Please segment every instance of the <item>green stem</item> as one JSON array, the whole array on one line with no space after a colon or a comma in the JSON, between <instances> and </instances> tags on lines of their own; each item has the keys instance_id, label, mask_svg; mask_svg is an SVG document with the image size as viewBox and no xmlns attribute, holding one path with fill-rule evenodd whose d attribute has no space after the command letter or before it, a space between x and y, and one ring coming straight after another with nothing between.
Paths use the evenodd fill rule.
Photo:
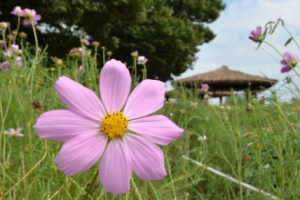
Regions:
<instances>
[{"instance_id":1,"label":"green stem","mask_svg":"<svg viewBox=\"0 0 300 200\"><path fill-rule=\"evenodd\" d=\"M102 51L103 61L103 67L105 63L105 47L102 47Z\"/></svg>"},{"instance_id":2,"label":"green stem","mask_svg":"<svg viewBox=\"0 0 300 200\"><path fill-rule=\"evenodd\" d=\"M134 77L134 81L136 84L137 80L137 69L136 56L133 56L133 63Z\"/></svg>"},{"instance_id":3,"label":"green stem","mask_svg":"<svg viewBox=\"0 0 300 200\"><path fill-rule=\"evenodd\" d=\"M5 41L5 30L2 30L2 38L4 42L5 49L7 52L7 45Z\"/></svg>"},{"instance_id":4,"label":"green stem","mask_svg":"<svg viewBox=\"0 0 300 200\"><path fill-rule=\"evenodd\" d=\"M142 65L144 66L143 76L143 80L147 79L147 70L146 65Z\"/></svg>"},{"instance_id":5,"label":"green stem","mask_svg":"<svg viewBox=\"0 0 300 200\"><path fill-rule=\"evenodd\" d=\"M134 186L135 190L136 188L137 195L140 200L142 200L142 198L140 194L134 181L132 177L131 180L131 181Z\"/></svg>"},{"instance_id":6,"label":"green stem","mask_svg":"<svg viewBox=\"0 0 300 200\"><path fill-rule=\"evenodd\" d=\"M20 25L20 16L18 16L18 20L17 25L16 34L18 34ZM14 37L13 44L15 44L16 37Z\"/></svg>"},{"instance_id":7,"label":"green stem","mask_svg":"<svg viewBox=\"0 0 300 200\"><path fill-rule=\"evenodd\" d=\"M98 169L94 176L91 183L90 184L90 185L83 199L84 200L88 199L88 196L93 186L95 181L98 176L99 172L99 171Z\"/></svg>"},{"instance_id":8,"label":"green stem","mask_svg":"<svg viewBox=\"0 0 300 200\"><path fill-rule=\"evenodd\" d=\"M33 31L35 42L36 48L35 57L33 62L32 67L29 74L28 79L31 75L31 82L30 87L31 93L30 98L32 99L30 99L32 102L33 98L32 100L33 92L33 86L34 72L36 67L36 63L38 58L38 41L35 27L33 21L31 21L31 23Z\"/></svg>"},{"instance_id":9,"label":"green stem","mask_svg":"<svg viewBox=\"0 0 300 200\"><path fill-rule=\"evenodd\" d=\"M173 180L172 175L172 174L169 162L167 155L166 157L167 165L168 169L171 182L173 191L174 199L176 200L177 199L175 189Z\"/></svg>"}]
</instances>

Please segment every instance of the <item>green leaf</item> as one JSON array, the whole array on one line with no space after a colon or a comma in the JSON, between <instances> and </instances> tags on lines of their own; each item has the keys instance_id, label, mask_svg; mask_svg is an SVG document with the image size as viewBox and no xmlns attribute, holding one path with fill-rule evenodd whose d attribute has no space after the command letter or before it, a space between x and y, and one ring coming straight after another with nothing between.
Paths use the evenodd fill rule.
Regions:
<instances>
[{"instance_id":1,"label":"green leaf","mask_svg":"<svg viewBox=\"0 0 300 200\"><path fill-rule=\"evenodd\" d=\"M286 46L295 38L292 37L288 39L284 45L285 46Z\"/></svg>"}]
</instances>

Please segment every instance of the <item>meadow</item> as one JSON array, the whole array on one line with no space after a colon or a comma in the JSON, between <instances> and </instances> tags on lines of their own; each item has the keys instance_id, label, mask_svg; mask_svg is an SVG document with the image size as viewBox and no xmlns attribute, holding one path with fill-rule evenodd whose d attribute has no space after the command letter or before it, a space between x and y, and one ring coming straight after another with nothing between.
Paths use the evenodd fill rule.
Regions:
<instances>
[{"instance_id":1,"label":"meadow","mask_svg":"<svg viewBox=\"0 0 300 200\"><path fill-rule=\"evenodd\" d=\"M5 62L0 70L0 161L0 199L65 199L135 199L139 200L156 199L201 199L206 200L215 199L300 199L299 181L300 157L298 152L300 140L299 129L300 105L296 98L289 102L282 102L276 91L272 91L271 95L264 100L243 98L233 93L225 105L209 105L207 101L199 99L197 91L192 91L179 86L171 101L165 101L164 107L155 113L165 115L185 131L180 138L168 145L159 147L163 150L167 176L161 180L153 181L145 181L133 174L130 183L131 188L128 193L116 196L106 191L99 180L93 178L99 167L99 162L90 169L75 176L67 176L59 170L54 159L64 143L51 140L44 140L39 137L33 127L41 113L57 109L67 109L59 97L53 85L60 76L66 76L93 90L99 97L99 74L104 63L114 55L96 42L89 46L82 40L82 46L73 48L64 60L57 58L50 59L46 48L41 50L38 46L38 37L35 44L27 43L25 37L20 37L20 33L14 32L14 38L7 39L0 50L0 61ZM136 60L137 56L133 56L132 63L127 63L127 67L131 70L133 89L138 83L137 71L142 71L144 80L147 76L146 65L137 65ZM11 32L2 30L2 40ZM8 131L12 128L16 129L22 128L19 135L14 131ZM36 29L32 23L34 35ZM11 51L11 55L7 56L7 51ZM249 102L252 107L247 109ZM290 81L284 84L294 84Z\"/></svg>"}]
</instances>

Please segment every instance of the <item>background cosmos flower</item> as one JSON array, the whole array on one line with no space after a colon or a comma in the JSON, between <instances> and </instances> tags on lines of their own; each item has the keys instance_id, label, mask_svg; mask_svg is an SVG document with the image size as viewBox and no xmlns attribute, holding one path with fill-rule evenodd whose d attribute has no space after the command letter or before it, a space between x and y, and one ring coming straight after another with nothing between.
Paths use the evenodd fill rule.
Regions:
<instances>
[{"instance_id":1,"label":"background cosmos flower","mask_svg":"<svg viewBox=\"0 0 300 200\"><path fill-rule=\"evenodd\" d=\"M251 32L251 36L250 34L249 39L253 40L255 42L260 42L260 43L262 42L264 38L262 33L262 29L259 25L257 28L256 26L256 30L252 30Z\"/></svg>"},{"instance_id":2,"label":"background cosmos flower","mask_svg":"<svg viewBox=\"0 0 300 200\"><path fill-rule=\"evenodd\" d=\"M18 127L16 131L14 128L10 128L10 130L8 131L4 131L5 134L12 136L18 137L22 137L25 136L21 133L22 129L20 126L19 129Z\"/></svg>"},{"instance_id":3,"label":"background cosmos flower","mask_svg":"<svg viewBox=\"0 0 300 200\"><path fill-rule=\"evenodd\" d=\"M282 73L288 72L294 67L298 64L299 60L299 59L297 55L294 55L288 52L287 52L283 54L284 59L280 61L283 66L281 70Z\"/></svg>"}]
</instances>

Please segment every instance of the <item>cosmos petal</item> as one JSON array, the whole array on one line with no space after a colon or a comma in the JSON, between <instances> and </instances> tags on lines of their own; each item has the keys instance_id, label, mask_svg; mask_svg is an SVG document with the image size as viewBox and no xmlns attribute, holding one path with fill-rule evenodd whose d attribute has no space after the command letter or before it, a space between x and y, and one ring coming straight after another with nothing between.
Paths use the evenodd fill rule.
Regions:
<instances>
[{"instance_id":1,"label":"cosmos petal","mask_svg":"<svg viewBox=\"0 0 300 200\"><path fill-rule=\"evenodd\" d=\"M144 80L135 88L129 97L125 106L124 111L125 116L129 119L133 119L145 116L150 114L158 110L164 105L165 91L165 85L163 82L155 80Z\"/></svg>"},{"instance_id":2,"label":"cosmos petal","mask_svg":"<svg viewBox=\"0 0 300 200\"><path fill-rule=\"evenodd\" d=\"M291 68L289 66L285 66L281 68L281 73L283 73L291 71Z\"/></svg>"},{"instance_id":3,"label":"cosmos petal","mask_svg":"<svg viewBox=\"0 0 300 200\"><path fill-rule=\"evenodd\" d=\"M173 141L179 137L180 137L184 130L180 128L168 118L162 115L152 115L154 116L150 116L142 118L129 121L128 125L128 129L132 131L157 144L165 145L168 144Z\"/></svg>"},{"instance_id":4,"label":"cosmos petal","mask_svg":"<svg viewBox=\"0 0 300 200\"><path fill-rule=\"evenodd\" d=\"M23 128L22 127L18 127L20 128L17 128L16 132L19 133L21 132Z\"/></svg>"},{"instance_id":5,"label":"cosmos petal","mask_svg":"<svg viewBox=\"0 0 300 200\"><path fill-rule=\"evenodd\" d=\"M58 155L56 156L55 161L58 164L59 170L63 171L66 175L71 176L87 170L93 166L99 160L103 153L105 149L106 145L108 139L106 135L99 133L94 135L80 135L73 138L67 141L62 147Z\"/></svg>"},{"instance_id":6,"label":"cosmos petal","mask_svg":"<svg viewBox=\"0 0 300 200\"><path fill-rule=\"evenodd\" d=\"M42 114L37 120L36 124L34 126L35 129L40 138L45 139L51 139L59 141L63 141L65 142L74 137L78 135L85 134L97 134L100 129L100 123L84 118L68 110L54 110Z\"/></svg>"},{"instance_id":7,"label":"cosmos petal","mask_svg":"<svg viewBox=\"0 0 300 200\"><path fill-rule=\"evenodd\" d=\"M130 189L130 179L132 174L131 159L128 150L120 139L115 138L110 141L101 161L99 173L99 177L106 191L113 193L115 195L123 194L127 193Z\"/></svg>"},{"instance_id":8,"label":"cosmos petal","mask_svg":"<svg viewBox=\"0 0 300 200\"><path fill-rule=\"evenodd\" d=\"M158 180L162 178L167 175L164 165L164 155L161 149L157 145L150 141L140 136L132 134L125 134L123 137L123 141L130 153L132 161L132 166L133 170L141 179L146 180Z\"/></svg>"},{"instance_id":9,"label":"cosmos petal","mask_svg":"<svg viewBox=\"0 0 300 200\"><path fill-rule=\"evenodd\" d=\"M101 71L100 76L100 92L102 101L107 111L111 113L120 111L124 105L127 99L130 90L131 84L131 79L129 71L124 64L119 61L112 59L105 64Z\"/></svg>"},{"instance_id":10,"label":"cosmos petal","mask_svg":"<svg viewBox=\"0 0 300 200\"><path fill-rule=\"evenodd\" d=\"M79 115L85 118L93 120L98 122L98 121L104 117L106 113L104 108L100 100L96 94L91 90L76 82L68 77L62 76L62 78L61 76L57 82L56 80L55 86L54 86L63 102L69 109L71 111L78 115Z\"/></svg>"}]
</instances>

